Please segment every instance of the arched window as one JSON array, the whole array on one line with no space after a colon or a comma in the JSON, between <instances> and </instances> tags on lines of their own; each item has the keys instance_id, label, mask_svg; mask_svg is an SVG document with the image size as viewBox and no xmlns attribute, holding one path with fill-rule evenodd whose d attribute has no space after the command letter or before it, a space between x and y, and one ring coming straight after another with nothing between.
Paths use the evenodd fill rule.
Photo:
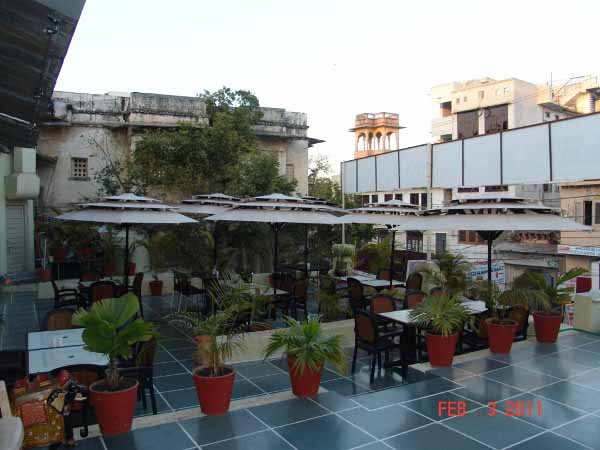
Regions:
<instances>
[{"instance_id":1,"label":"arched window","mask_svg":"<svg viewBox=\"0 0 600 450\"><path fill-rule=\"evenodd\" d=\"M387 134L387 148L391 150L393 150L398 149L398 145L396 141L396 137L395 133L392 132Z\"/></svg>"},{"instance_id":2,"label":"arched window","mask_svg":"<svg viewBox=\"0 0 600 450\"><path fill-rule=\"evenodd\" d=\"M382 135L379 131L376 135L376 150L380 150L384 148L384 142L382 142Z\"/></svg>"},{"instance_id":3,"label":"arched window","mask_svg":"<svg viewBox=\"0 0 600 450\"><path fill-rule=\"evenodd\" d=\"M357 142L357 150L361 151L366 150L366 141L365 136L364 134L360 134L358 137Z\"/></svg>"}]
</instances>

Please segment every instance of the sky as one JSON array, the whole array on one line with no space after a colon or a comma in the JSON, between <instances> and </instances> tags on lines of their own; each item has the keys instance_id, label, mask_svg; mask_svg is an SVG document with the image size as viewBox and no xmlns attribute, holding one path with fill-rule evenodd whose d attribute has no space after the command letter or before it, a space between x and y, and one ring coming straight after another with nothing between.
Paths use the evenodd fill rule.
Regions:
<instances>
[{"instance_id":1,"label":"sky","mask_svg":"<svg viewBox=\"0 0 600 450\"><path fill-rule=\"evenodd\" d=\"M87 0L85 7L58 80L56 90L96 93L113 91L142 92L193 96L206 90L216 90L223 86L249 90L257 95L262 105L307 113L310 136L327 141L312 148L310 154L327 156L335 173L339 173L339 162L353 158L354 138L350 131L356 114L382 111L398 113L404 130L400 131L399 148L431 141L430 127L433 111L430 88L436 84L485 77L500 79L514 77L537 83L547 83L551 73L554 80L565 80L573 76L600 73L600 59L596 58L598 35L595 19L600 15L600 3L596 0L545 1L529 0L495 2L462 0L379 1L331 0Z\"/></svg>"}]
</instances>

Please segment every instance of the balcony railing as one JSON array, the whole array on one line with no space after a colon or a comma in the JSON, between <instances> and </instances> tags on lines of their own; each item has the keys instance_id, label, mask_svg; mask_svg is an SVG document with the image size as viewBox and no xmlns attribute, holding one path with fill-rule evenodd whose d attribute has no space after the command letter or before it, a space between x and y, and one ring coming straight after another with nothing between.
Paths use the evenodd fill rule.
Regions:
<instances>
[{"instance_id":1,"label":"balcony railing","mask_svg":"<svg viewBox=\"0 0 600 450\"><path fill-rule=\"evenodd\" d=\"M379 113L367 113L361 114L356 116L355 122L355 126L358 127L371 126L369 127L384 126L392 126L396 127L399 126L399 118L398 114L392 113L383 112Z\"/></svg>"}]
</instances>

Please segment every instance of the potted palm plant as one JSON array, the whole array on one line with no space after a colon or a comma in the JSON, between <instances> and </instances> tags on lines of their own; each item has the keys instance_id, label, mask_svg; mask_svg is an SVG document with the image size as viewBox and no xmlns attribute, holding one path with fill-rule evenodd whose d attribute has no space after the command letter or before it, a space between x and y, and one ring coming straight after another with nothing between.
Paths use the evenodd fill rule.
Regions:
<instances>
[{"instance_id":1,"label":"potted palm plant","mask_svg":"<svg viewBox=\"0 0 600 450\"><path fill-rule=\"evenodd\" d=\"M422 268L421 272L425 275L430 285L435 287L439 287L450 296L464 292L469 286L469 273L472 266L459 254L446 253L438 257L432 259L434 267L427 266Z\"/></svg>"},{"instance_id":2,"label":"potted palm plant","mask_svg":"<svg viewBox=\"0 0 600 450\"><path fill-rule=\"evenodd\" d=\"M466 323L471 323L472 319L471 313L467 307L463 304L461 295L449 296L445 293L439 296L427 296L420 305L411 312L410 316L415 324L426 331L426 344L429 361L432 366L451 366L459 334Z\"/></svg>"},{"instance_id":3,"label":"potted palm plant","mask_svg":"<svg viewBox=\"0 0 600 450\"><path fill-rule=\"evenodd\" d=\"M117 362L119 358L131 358L134 344L146 341L158 336L152 325L140 318L133 320L139 312L139 303L137 298L133 293L129 293L120 298L105 299L99 302L94 303L89 310L79 309L74 313L72 324L85 328L82 337L88 351L104 354L108 357L108 366L105 372L106 378L93 383L90 387L91 398L94 406L101 432L108 436L115 435L129 431L131 427L137 395L138 381L121 377L118 370Z\"/></svg>"},{"instance_id":4,"label":"potted palm plant","mask_svg":"<svg viewBox=\"0 0 600 450\"><path fill-rule=\"evenodd\" d=\"M342 348L342 335L325 335L318 317L312 317L303 322L287 317L286 321L288 328L276 332L271 335L270 341L264 352L266 359L282 349L286 355L293 393L300 397L317 395L324 366L327 363L333 364L341 374L345 371L346 361Z\"/></svg>"},{"instance_id":5,"label":"potted palm plant","mask_svg":"<svg viewBox=\"0 0 600 450\"><path fill-rule=\"evenodd\" d=\"M536 272L527 272L528 288L524 292L528 294L533 309L534 325L536 333L536 338L538 342L552 343L556 341L560 327L563 318L561 308L564 303L570 300L570 294L575 290L571 287L565 287L564 284L569 281L588 272L588 270L581 268L573 268L559 277L553 285L547 281L543 274Z\"/></svg>"}]
</instances>

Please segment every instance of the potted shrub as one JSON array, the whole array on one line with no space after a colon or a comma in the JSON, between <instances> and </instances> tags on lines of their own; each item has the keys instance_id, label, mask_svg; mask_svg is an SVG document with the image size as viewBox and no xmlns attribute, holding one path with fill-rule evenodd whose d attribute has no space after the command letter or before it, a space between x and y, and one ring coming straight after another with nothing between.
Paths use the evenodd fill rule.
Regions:
<instances>
[{"instance_id":1,"label":"potted shrub","mask_svg":"<svg viewBox=\"0 0 600 450\"><path fill-rule=\"evenodd\" d=\"M180 313L171 317L170 322L174 324L180 324L187 328L191 328L198 344L198 350L197 361L199 365L193 372L193 377L202 413L208 415L222 415L228 411L232 395L235 376L235 370L231 367L226 366L226 362L233 356L234 351L242 348L243 334L234 329L230 312L225 310L204 319L197 313Z\"/></svg>"},{"instance_id":2,"label":"potted shrub","mask_svg":"<svg viewBox=\"0 0 600 450\"><path fill-rule=\"evenodd\" d=\"M425 276L428 282L431 287L439 287L450 296L457 294L461 294L467 290L469 286L469 274L472 266L465 260L463 256L459 254L446 253L432 259L434 266L424 266L421 271Z\"/></svg>"},{"instance_id":3,"label":"potted shrub","mask_svg":"<svg viewBox=\"0 0 600 450\"><path fill-rule=\"evenodd\" d=\"M341 374L345 371L346 361L342 346L342 335L325 335L322 330L322 326L317 316L310 318L302 323L287 316L286 321L288 328L273 333L264 353L266 359L281 349L286 355L293 393L300 397L317 395L324 366L327 362L333 364Z\"/></svg>"},{"instance_id":4,"label":"potted shrub","mask_svg":"<svg viewBox=\"0 0 600 450\"><path fill-rule=\"evenodd\" d=\"M561 276L557 279L554 286L546 281L546 278L539 272L526 272L529 289L525 289L525 293L529 295L529 299L532 306L537 342L552 343L556 341L562 320L562 304L570 299L570 294L575 290L571 287L563 287L565 283L588 272L588 270L581 268L573 268Z\"/></svg>"},{"instance_id":5,"label":"potted shrub","mask_svg":"<svg viewBox=\"0 0 600 450\"><path fill-rule=\"evenodd\" d=\"M133 293L129 293L120 298L105 299L92 305L89 310L79 309L74 313L72 323L85 328L82 337L87 350L107 355L109 362L106 371L106 378L93 383L90 387L91 398L102 434L109 436L123 433L129 431L131 427L137 395L138 381L121 377L118 370L117 363L119 358L131 358L134 344L149 340L157 335L152 325L139 318L132 320L139 312L139 303L137 298Z\"/></svg>"},{"instance_id":6,"label":"potted shrub","mask_svg":"<svg viewBox=\"0 0 600 450\"><path fill-rule=\"evenodd\" d=\"M490 286L485 281L484 296L487 308L487 316L484 320L486 329L489 348L492 353L506 354L510 352L515 335L521 325L520 323L509 315L512 307L519 306L525 310L528 306L528 297L521 290L508 290L501 292L498 287L494 284Z\"/></svg>"},{"instance_id":7,"label":"potted shrub","mask_svg":"<svg viewBox=\"0 0 600 450\"><path fill-rule=\"evenodd\" d=\"M459 334L462 330L464 325L472 322L472 315L468 308L463 304L461 295L449 296L445 293L440 296L427 296L419 306L412 311L410 316L415 324L426 331L426 344L429 361L432 366L451 366Z\"/></svg>"},{"instance_id":8,"label":"potted shrub","mask_svg":"<svg viewBox=\"0 0 600 450\"><path fill-rule=\"evenodd\" d=\"M153 280L149 282L149 286L152 296L162 296L164 282L159 279L157 273L164 265L164 250L163 246L165 238L165 234L159 231L148 235L147 239L136 241L133 246L134 251L137 246L145 248L148 254L150 268L152 271ZM132 250L130 254L134 254Z\"/></svg>"}]
</instances>

